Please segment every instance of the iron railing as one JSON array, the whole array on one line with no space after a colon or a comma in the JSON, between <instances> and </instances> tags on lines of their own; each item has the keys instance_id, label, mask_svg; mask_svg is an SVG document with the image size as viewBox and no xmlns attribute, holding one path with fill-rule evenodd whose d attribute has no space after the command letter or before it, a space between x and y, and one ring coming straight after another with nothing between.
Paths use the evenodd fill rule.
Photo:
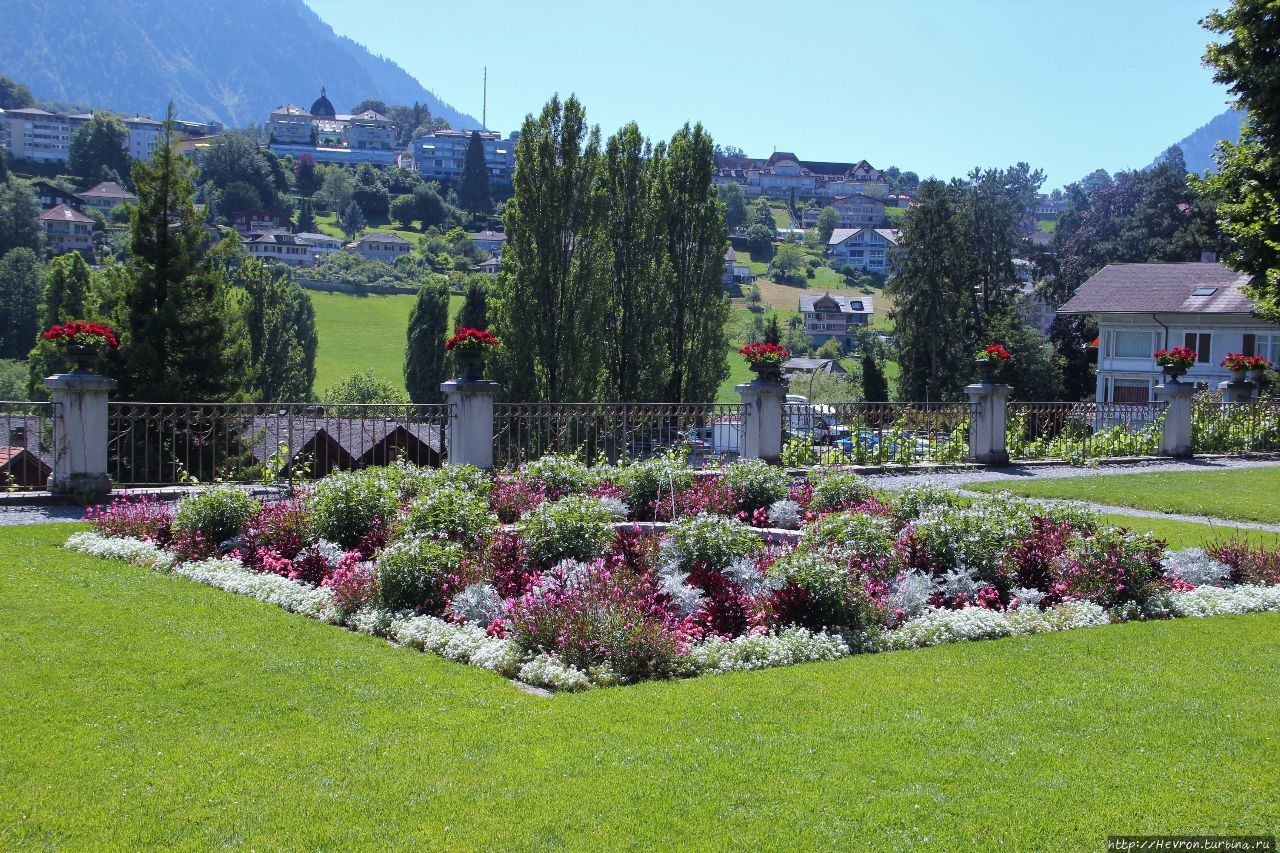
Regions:
<instances>
[{"instance_id":1,"label":"iron railing","mask_svg":"<svg viewBox=\"0 0 1280 853\"><path fill-rule=\"evenodd\" d=\"M53 403L46 402L0 401L0 491L33 491L45 489L53 465L55 449L54 431L55 423Z\"/></svg>"},{"instance_id":2,"label":"iron railing","mask_svg":"<svg viewBox=\"0 0 1280 853\"><path fill-rule=\"evenodd\" d=\"M1007 407L1006 442L1011 459L1044 459L1079 460L1154 455L1159 452L1166 404L1162 403L1042 402L1013 402Z\"/></svg>"},{"instance_id":3,"label":"iron railing","mask_svg":"<svg viewBox=\"0 0 1280 853\"><path fill-rule=\"evenodd\" d=\"M1230 453L1267 452L1280 450L1280 398L1263 398L1254 402L1226 403L1212 393L1197 396L1193 407L1192 426L1192 450L1203 453Z\"/></svg>"},{"instance_id":4,"label":"iron railing","mask_svg":"<svg viewBox=\"0 0 1280 853\"><path fill-rule=\"evenodd\" d=\"M602 458L613 464L621 460L648 458L668 452L683 453L692 468L735 458L741 453L741 404L687 403L499 403L494 406L494 464L507 469L547 454L570 454L592 463Z\"/></svg>"},{"instance_id":5,"label":"iron railing","mask_svg":"<svg viewBox=\"0 0 1280 853\"><path fill-rule=\"evenodd\" d=\"M447 458L447 404L170 404L113 402L108 404L108 471L119 486L158 486L200 482L269 483L321 477L333 471L387 464L401 459L417 465L438 466Z\"/></svg>"},{"instance_id":6,"label":"iron railing","mask_svg":"<svg viewBox=\"0 0 1280 853\"><path fill-rule=\"evenodd\" d=\"M972 404L967 402L940 403L838 403L834 404L788 403L784 405L783 421L784 437L783 463L795 467L842 465L867 465L939 463L961 462L967 458L969 426L973 410Z\"/></svg>"}]
</instances>

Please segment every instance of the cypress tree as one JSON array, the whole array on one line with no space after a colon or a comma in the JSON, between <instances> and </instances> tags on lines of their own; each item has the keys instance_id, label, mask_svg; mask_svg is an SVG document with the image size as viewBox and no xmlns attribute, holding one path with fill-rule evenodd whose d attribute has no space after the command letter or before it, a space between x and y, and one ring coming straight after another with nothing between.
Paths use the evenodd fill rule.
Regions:
<instances>
[{"instance_id":1,"label":"cypress tree","mask_svg":"<svg viewBox=\"0 0 1280 853\"><path fill-rule=\"evenodd\" d=\"M79 252L72 252L54 258L50 263L42 298L40 320L41 328L45 329L54 324L73 319L80 320L86 317L85 304L91 281L91 270Z\"/></svg>"},{"instance_id":2,"label":"cypress tree","mask_svg":"<svg viewBox=\"0 0 1280 853\"><path fill-rule=\"evenodd\" d=\"M454 328L471 328L484 330L488 328L488 289L482 277L477 275L471 275L468 280L462 304L454 318Z\"/></svg>"},{"instance_id":3,"label":"cypress tree","mask_svg":"<svg viewBox=\"0 0 1280 853\"><path fill-rule=\"evenodd\" d=\"M448 319L448 289L442 280L432 279L420 289L409 319L404 370L405 386L413 403L436 403L444 401L439 385L445 380L444 345Z\"/></svg>"},{"instance_id":4,"label":"cypress tree","mask_svg":"<svg viewBox=\"0 0 1280 853\"><path fill-rule=\"evenodd\" d=\"M458 198L461 208L473 214L488 214L492 209L492 203L488 170L486 165L484 147L479 132L472 131L465 156L463 171L458 186Z\"/></svg>"},{"instance_id":5,"label":"cypress tree","mask_svg":"<svg viewBox=\"0 0 1280 853\"><path fill-rule=\"evenodd\" d=\"M888 387L887 380L879 362L870 348L864 346L861 361L863 399L867 402L888 402Z\"/></svg>"},{"instance_id":6,"label":"cypress tree","mask_svg":"<svg viewBox=\"0 0 1280 853\"><path fill-rule=\"evenodd\" d=\"M230 400L238 396L244 386L248 352L241 315L231 303L224 281L211 272L208 262L201 257L201 246L208 236L202 217L194 208L194 167L187 158L173 152L173 123L171 106L162 139L151 161L137 160L131 169L139 200L131 210L131 251L135 272L132 284L124 298L124 337L118 358L121 398L161 402Z\"/></svg>"},{"instance_id":7,"label":"cypress tree","mask_svg":"<svg viewBox=\"0 0 1280 853\"><path fill-rule=\"evenodd\" d=\"M777 345L781 345L781 331L778 317L774 313L769 319L765 325L765 329L762 341L769 344Z\"/></svg>"},{"instance_id":8,"label":"cypress tree","mask_svg":"<svg viewBox=\"0 0 1280 853\"><path fill-rule=\"evenodd\" d=\"M40 290L40 264L35 252L28 248L14 248L0 258L0 358L23 359L36 341L38 331L38 302Z\"/></svg>"}]
</instances>

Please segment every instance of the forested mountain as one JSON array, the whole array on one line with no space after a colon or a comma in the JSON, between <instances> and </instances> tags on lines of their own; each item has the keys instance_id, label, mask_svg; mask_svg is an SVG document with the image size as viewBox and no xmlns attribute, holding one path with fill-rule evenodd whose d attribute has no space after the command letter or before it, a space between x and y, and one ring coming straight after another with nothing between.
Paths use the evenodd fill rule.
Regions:
<instances>
[{"instance_id":1,"label":"forested mountain","mask_svg":"<svg viewBox=\"0 0 1280 853\"><path fill-rule=\"evenodd\" d=\"M180 117L195 120L217 119L232 127L262 123L273 108L291 102L307 108L325 85L337 111L345 112L365 98L377 98L391 104L427 103L432 113L459 128L479 127L477 120L448 106L393 61L376 56L350 39L338 35L300 0L130 0L121 3L96 0L0 0L0 73L27 84L42 99L162 116L171 99Z\"/></svg>"},{"instance_id":2,"label":"forested mountain","mask_svg":"<svg viewBox=\"0 0 1280 853\"><path fill-rule=\"evenodd\" d=\"M1189 172L1202 173L1214 167L1213 155L1216 145L1222 140L1238 141L1241 131L1240 124L1245 115L1241 110L1229 109L1212 119L1176 144L1182 149L1184 159ZM1163 154L1154 161L1152 165L1163 161Z\"/></svg>"}]
</instances>

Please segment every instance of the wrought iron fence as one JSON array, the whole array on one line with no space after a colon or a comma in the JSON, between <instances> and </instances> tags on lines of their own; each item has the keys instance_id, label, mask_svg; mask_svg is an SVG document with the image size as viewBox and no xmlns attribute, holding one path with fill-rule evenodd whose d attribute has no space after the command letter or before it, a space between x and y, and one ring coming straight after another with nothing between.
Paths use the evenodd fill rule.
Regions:
<instances>
[{"instance_id":1,"label":"wrought iron fence","mask_svg":"<svg viewBox=\"0 0 1280 853\"><path fill-rule=\"evenodd\" d=\"M1061 459L1066 461L1118 457L1154 455L1159 452L1166 403L1105 403L1013 402L1008 405L1006 436L1008 450L1011 459Z\"/></svg>"},{"instance_id":2,"label":"wrought iron fence","mask_svg":"<svg viewBox=\"0 0 1280 853\"><path fill-rule=\"evenodd\" d=\"M553 404L499 403L494 406L494 466L510 468L547 454L570 454L592 463L602 458L612 463L628 459L643 459L669 452L684 453L691 468L735 458L741 453L741 404L595 403L557 403Z\"/></svg>"},{"instance_id":3,"label":"wrought iron fence","mask_svg":"<svg viewBox=\"0 0 1280 853\"><path fill-rule=\"evenodd\" d=\"M54 431L55 423L53 403L47 402L0 401L0 491L26 491L43 490L52 471L55 449Z\"/></svg>"},{"instance_id":4,"label":"wrought iron fence","mask_svg":"<svg viewBox=\"0 0 1280 853\"><path fill-rule=\"evenodd\" d=\"M837 404L791 403L784 404L783 419L784 438L783 463L795 467L850 464L863 465L942 463L962 462L967 458L969 426L973 410L971 402L950 403L841 403Z\"/></svg>"},{"instance_id":5,"label":"wrought iron fence","mask_svg":"<svg viewBox=\"0 0 1280 853\"><path fill-rule=\"evenodd\" d=\"M1225 403L1214 394L1201 394L1194 401L1192 419L1192 447L1194 452L1225 453L1266 452L1280 450L1280 399L1264 398L1255 402L1237 403Z\"/></svg>"},{"instance_id":6,"label":"wrought iron fence","mask_svg":"<svg viewBox=\"0 0 1280 853\"><path fill-rule=\"evenodd\" d=\"M446 458L447 404L342 404L321 406L304 404L170 404L113 402L108 404L108 471L119 486L155 486L212 481L269 483L321 477L333 471L387 464L401 459L417 465L440 466Z\"/></svg>"}]
</instances>

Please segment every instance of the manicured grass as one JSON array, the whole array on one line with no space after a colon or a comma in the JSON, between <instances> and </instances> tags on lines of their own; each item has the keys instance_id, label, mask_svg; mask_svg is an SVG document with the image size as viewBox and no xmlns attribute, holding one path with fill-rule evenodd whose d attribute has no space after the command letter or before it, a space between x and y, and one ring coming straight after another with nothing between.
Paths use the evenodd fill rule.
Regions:
<instances>
[{"instance_id":1,"label":"manicured grass","mask_svg":"<svg viewBox=\"0 0 1280 853\"><path fill-rule=\"evenodd\" d=\"M895 207L886 207L885 212L891 227L899 227L901 223L900 220L906 215L908 208Z\"/></svg>"},{"instance_id":2,"label":"manicured grass","mask_svg":"<svg viewBox=\"0 0 1280 853\"><path fill-rule=\"evenodd\" d=\"M1182 514L1192 514L1243 521L1280 523L1280 466L1222 471L1162 472L1054 479L1039 479L1024 483L1004 481L973 484L965 488L983 491L1006 491L1031 497L1082 500L1103 504Z\"/></svg>"},{"instance_id":3,"label":"manicured grass","mask_svg":"<svg viewBox=\"0 0 1280 853\"><path fill-rule=\"evenodd\" d=\"M317 354L317 374L314 387L318 395L336 382L354 372L372 369L376 376L403 388L403 365L409 314L416 299L415 295L372 295L364 296L310 291L310 295L315 309L319 346ZM451 295L449 313L451 318L461 305L462 297Z\"/></svg>"},{"instance_id":4,"label":"manicured grass","mask_svg":"<svg viewBox=\"0 0 1280 853\"><path fill-rule=\"evenodd\" d=\"M1239 528L1229 525L1205 525L1168 519L1106 514L1102 516L1104 523L1125 527L1140 533L1149 533L1165 541L1170 550L1204 546L1236 539L1275 548L1280 547L1280 533Z\"/></svg>"},{"instance_id":5,"label":"manicured grass","mask_svg":"<svg viewBox=\"0 0 1280 853\"><path fill-rule=\"evenodd\" d=\"M1053 233L1056 231L1058 220L1052 219L1046 220L1037 220L1037 226L1038 230L1047 233Z\"/></svg>"},{"instance_id":6,"label":"manicured grass","mask_svg":"<svg viewBox=\"0 0 1280 853\"><path fill-rule=\"evenodd\" d=\"M418 240L422 235L420 231L397 228L388 221L380 221L370 220L365 232L394 233L416 245ZM338 215L333 213L322 213L316 215L317 225L323 233L345 239L346 236L338 225Z\"/></svg>"},{"instance_id":7,"label":"manicured grass","mask_svg":"<svg viewBox=\"0 0 1280 853\"><path fill-rule=\"evenodd\" d=\"M1280 616L1273 614L1142 623L873 656L766 671L541 698L524 694L498 676L312 621L209 587L55 549L74 525L0 529L0 843L5 849L174 847L519 849L590 848L880 849L925 846L940 848L1101 849L1109 833L1275 834L1280 831L1280 742L1273 734L1280 670L1274 663Z\"/></svg>"}]
</instances>

